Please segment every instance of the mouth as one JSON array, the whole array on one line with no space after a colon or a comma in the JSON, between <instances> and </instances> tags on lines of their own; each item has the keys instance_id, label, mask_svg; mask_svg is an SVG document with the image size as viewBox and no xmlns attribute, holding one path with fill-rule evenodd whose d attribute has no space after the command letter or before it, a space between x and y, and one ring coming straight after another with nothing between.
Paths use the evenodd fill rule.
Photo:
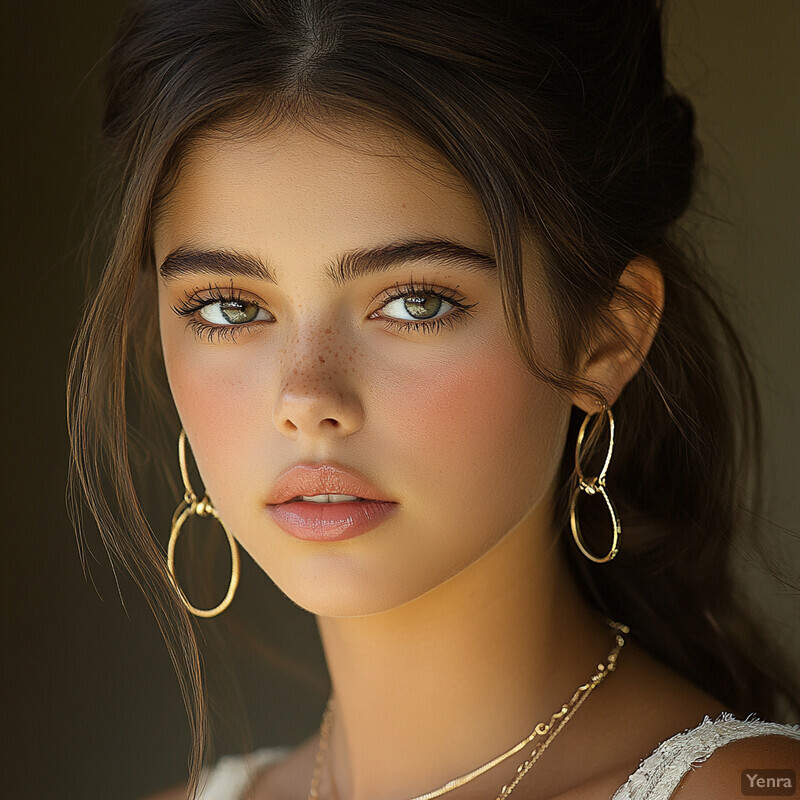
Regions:
<instances>
[{"instance_id":1,"label":"mouth","mask_svg":"<svg viewBox=\"0 0 800 800\"><path fill-rule=\"evenodd\" d=\"M352 502L380 502L367 498L349 495L337 494L321 494L312 496L298 495L290 499L281 504L290 503L301 502L321 504L336 504Z\"/></svg>"},{"instance_id":2,"label":"mouth","mask_svg":"<svg viewBox=\"0 0 800 800\"><path fill-rule=\"evenodd\" d=\"M286 501L268 506L268 511L272 519L282 530L298 539L321 542L330 542L353 538L368 532L395 514L400 506L397 502L373 500L352 495L298 495Z\"/></svg>"},{"instance_id":3,"label":"mouth","mask_svg":"<svg viewBox=\"0 0 800 800\"><path fill-rule=\"evenodd\" d=\"M284 531L299 539L328 542L351 538L367 532L399 512L399 503L389 499L382 489L366 477L344 466L329 462L298 464L280 476L267 499L267 510L273 521Z\"/></svg>"}]
</instances>

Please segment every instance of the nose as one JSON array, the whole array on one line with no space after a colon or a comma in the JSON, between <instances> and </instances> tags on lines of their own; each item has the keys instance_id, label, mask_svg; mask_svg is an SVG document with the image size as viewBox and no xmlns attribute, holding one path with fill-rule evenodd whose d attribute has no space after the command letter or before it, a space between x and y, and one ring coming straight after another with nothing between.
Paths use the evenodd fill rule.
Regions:
<instances>
[{"instance_id":1,"label":"nose","mask_svg":"<svg viewBox=\"0 0 800 800\"><path fill-rule=\"evenodd\" d=\"M283 365L281 382L273 412L274 424L286 436L293 439L305 437L311 440L327 436L342 437L352 434L363 425L364 411L354 385L352 372L346 373L342 357L338 355L330 338L320 340L308 339L306 345L287 348L282 357Z\"/></svg>"}]
</instances>

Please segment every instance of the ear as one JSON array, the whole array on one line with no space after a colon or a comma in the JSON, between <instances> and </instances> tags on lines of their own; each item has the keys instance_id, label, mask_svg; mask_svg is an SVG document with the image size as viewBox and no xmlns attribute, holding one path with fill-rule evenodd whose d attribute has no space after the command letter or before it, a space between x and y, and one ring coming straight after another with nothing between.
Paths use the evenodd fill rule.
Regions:
<instances>
[{"instance_id":1,"label":"ear","mask_svg":"<svg viewBox=\"0 0 800 800\"><path fill-rule=\"evenodd\" d=\"M614 294L598 323L598 331L585 354L578 376L596 385L604 396L609 407L614 404L625 386L640 368L648 353L660 321L664 306L664 283L661 271L653 260L639 256L630 262L621 275ZM597 413L598 401L589 394L580 393L573 397L574 404L588 413Z\"/></svg>"}]
</instances>

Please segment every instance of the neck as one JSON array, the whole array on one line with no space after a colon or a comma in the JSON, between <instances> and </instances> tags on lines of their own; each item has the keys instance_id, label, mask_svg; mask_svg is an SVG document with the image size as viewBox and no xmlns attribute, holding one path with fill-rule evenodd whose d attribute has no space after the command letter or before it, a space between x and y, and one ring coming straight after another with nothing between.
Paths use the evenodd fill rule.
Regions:
<instances>
[{"instance_id":1,"label":"neck","mask_svg":"<svg viewBox=\"0 0 800 800\"><path fill-rule=\"evenodd\" d=\"M604 661L615 641L602 617L585 603L566 569L543 510L534 510L489 552L435 589L390 611L361 617L317 617L336 702L327 754L340 796L356 800L399 800L424 794L494 758L530 734L537 722L547 722ZM532 749L534 743L464 786L468 795L481 790L497 793ZM592 695L564 728L565 732L583 716L590 716ZM454 800L460 796L457 788L446 795ZM541 763L532 767L539 776Z\"/></svg>"}]
</instances>

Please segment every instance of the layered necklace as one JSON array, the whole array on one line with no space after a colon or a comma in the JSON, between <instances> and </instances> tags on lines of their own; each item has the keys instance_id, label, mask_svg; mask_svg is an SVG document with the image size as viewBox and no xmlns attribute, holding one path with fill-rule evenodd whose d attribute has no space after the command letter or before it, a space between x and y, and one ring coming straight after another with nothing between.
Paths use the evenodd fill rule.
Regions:
<instances>
[{"instance_id":1,"label":"layered necklace","mask_svg":"<svg viewBox=\"0 0 800 800\"><path fill-rule=\"evenodd\" d=\"M539 722L528 736L505 752L466 774L451 780L441 787L409 800L432 800L473 780L535 741L529 754L517 768L515 777L501 788L495 800L506 799L589 695L616 667L618 656L625 642L623 634L630 633L627 625L606 619L615 641L604 664L598 664L598 669L588 682L579 686L569 701L553 714L548 722ZM332 694L324 710L320 731L320 740L308 800L319 800L319 786L322 773L327 760L328 746L333 715L334 699ZM330 766L328 771L331 787L331 800L339 800Z\"/></svg>"}]
</instances>

